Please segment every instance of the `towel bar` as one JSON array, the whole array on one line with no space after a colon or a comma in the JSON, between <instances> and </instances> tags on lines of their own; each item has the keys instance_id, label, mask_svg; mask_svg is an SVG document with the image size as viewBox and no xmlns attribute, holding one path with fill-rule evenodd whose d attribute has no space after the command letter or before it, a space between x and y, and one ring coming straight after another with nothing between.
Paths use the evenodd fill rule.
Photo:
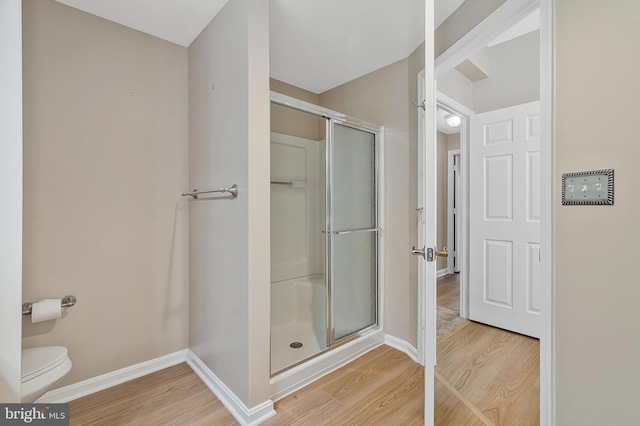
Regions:
<instances>
[{"instance_id":1,"label":"towel bar","mask_svg":"<svg viewBox=\"0 0 640 426\"><path fill-rule=\"evenodd\" d=\"M239 190L238 186L234 183L231 187L227 188L221 188L217 190L203 191L199 191L195 189L191 192L180 194L183 196L190 196L194 198L194 199L198 199L198 195L202 194L215 193L224 193L226 192L231 194L234 198L237 197Z\"/></svg>"}]
</instances>

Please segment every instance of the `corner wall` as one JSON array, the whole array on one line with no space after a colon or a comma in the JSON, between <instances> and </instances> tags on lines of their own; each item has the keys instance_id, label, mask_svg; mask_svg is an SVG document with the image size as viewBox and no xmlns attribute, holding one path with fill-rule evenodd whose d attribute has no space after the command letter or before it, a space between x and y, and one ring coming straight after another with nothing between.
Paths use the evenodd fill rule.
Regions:
<instances>
[{"instance_id":1,"label":"corner wall","mask_svg":"<svg viewBox=\"0 0 640 426\"><path fill-rule=\"evenodd\" d=\"M204 363L248 408L269 400L270 273L269 240L270 225L269 210L269 132L268 3L261 0L236 0L229 2L189 47L189 188L210 189L238 184L240 193L236 199L223 196L204 197L189 202L190 234L190 348Z\"/></svg>"},{"instance_id":2,"label":"corner wall","mask_svg":"<svg viewBox=\"0 0 640 426\"><path fill-rule=\"evenodd\" d=\"M637 117L640 89L637 72L640 67L640 3L636 0L556 0L556 95L555 240L556 424L561 425L625 425L638 424L640 413L638 406L638 384L640 380L640 310L638 306L640 295L639 277L640 229L637 218L640 207L637 188L640 122ZM562 173L602 169L615 168L615 206L561 206L560 191Z\"/></svg>"},{"instance_id":3,"label":"corner wall","mask_svg":"<svg viewBox=\"0 0 640 426\"><path fill-rule=\"evenodd\" d=\"M22 33L21 2L12 0L0 0L0 79L0 132L2 139L0 146L0 231L0 294L0 341L2 345L0 352L0 401L6 403L18 403L21 398L21 322L22 286L22 195L23 191L22 172Z\"/></svg>"},{"instance_id":4,"label":"corner wall","mask_svg":"<svg viewBox=\"0 0 640 426\"><path fill-rule=\"evenodd\" d=\"M325 121L323 118L306 113L294 110L287 107L275 104L271 104L271 131L277 133L290 135L312 140L319 141L325 139ZM272 78L270 81L270 89L275 92L296 98L319 106L319 95L314 93L280 81Z\"/></svg>"},{"instance_id":5,"label":"corner wall","mask_svg":"<svg viewBox=\"0 0 640 426\"><path fill-rule=\"evenodd\" d=\"M23 317L23 346L66 345L74 366L61 385L70 384L185 349L188 343L188 245L186 200L179 195L188 188L187 113L187 49L49 0L23 0L24 155L24 301L75 295L79 301L58 320L32 324L29 316Z\"/></svg>"}]
</instances>

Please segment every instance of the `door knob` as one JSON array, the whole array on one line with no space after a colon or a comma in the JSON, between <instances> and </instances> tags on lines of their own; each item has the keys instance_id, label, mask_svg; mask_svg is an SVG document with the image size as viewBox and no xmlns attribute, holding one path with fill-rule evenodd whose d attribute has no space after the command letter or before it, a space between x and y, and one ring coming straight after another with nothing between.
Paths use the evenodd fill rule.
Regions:
<instances>
[{"instance_id":1,"label":"door knob","mask_svg":"<svg viewBox=\"0 0 640 426\"><path fill-rule=\"evenodd\" d=\"M416 255L422 256L427 262L433 262L434 260L434 249L432 248L427 248L423 247L422 249L417 249L414 245L411 250L411 254Z\"/></svg>"},{"instance_id":2,"label":"door knob","mask_svg":"<svg viewBox=\"0 0 640 426\"><path fill-rule=\"evenodd\" d=\"M411 254L414 255L418 255L423 257L424 259L425 257L425 250L424 246L422 249L417 249L414 245L411 250Z\"/></svg>"}]
</instances>

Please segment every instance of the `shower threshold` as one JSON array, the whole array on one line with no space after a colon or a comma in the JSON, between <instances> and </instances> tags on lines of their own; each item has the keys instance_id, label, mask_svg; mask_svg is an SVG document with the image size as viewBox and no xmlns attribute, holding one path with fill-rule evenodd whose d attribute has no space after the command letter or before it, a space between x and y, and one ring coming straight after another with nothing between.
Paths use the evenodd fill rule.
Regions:
<instances>
[{"instance_id":1,"label":"shower threshold","mask_svg":"<svg viewBox=\"0 0 640 426\"><path fill-rule=\"evenodd\" d=\"M345 365L370 351L384 344L385 332L376 327L359 336L355 336L349 341L335 346L320 353L313 355L307 360L294 367L278 373L271 378L270 382L271 398L274 402L296 391ZM296 351L301 349L290 349Z\"/></svg>"}]
</instances>

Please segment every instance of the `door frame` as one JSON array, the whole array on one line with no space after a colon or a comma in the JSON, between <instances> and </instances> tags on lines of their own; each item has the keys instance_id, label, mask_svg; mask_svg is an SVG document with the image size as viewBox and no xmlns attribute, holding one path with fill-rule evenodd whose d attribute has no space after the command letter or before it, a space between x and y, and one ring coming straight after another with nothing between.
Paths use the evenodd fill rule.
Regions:
<instances>
[{"instance_id":1,"label":"door frame","mask_svg":"<svg viewBox=\"0 0 640 426\"><path fill-rule=\"evenodd\" d=\"M555 339L554 288L555 231L554 222L555 214L554 203L555 195L554 156L555 149L554 132L555 92L555 30L554 26L555 12L555 0L507 0L503 5L434 60L434 75L437 79L453 68L475 50L485 45L505 30L539 7L540 11L540 94L542 127L541 132L541 280L541 322L540 345L540 425L555 425ZM468 197L463 197L463 209L468 210ZM433 392L426 389L425 398L433 398ZM432 31L433 27L426 23L426 31ZM427 139L428 143L435 144L434 134L431 140ZM425 401L425 406L433 405L433 401ZM461 155L465 165L465 154L464 149ZM427 47L426 54L433 52Z\"/></svg>"},{"instance_id":2,"label":"door frame","mask_svg":"<svg viewBox=\"0 0 640 426\"><path fill-rule=\"evenodd\" d=\"M380 219L380 214L384 207L380 205L381 183L383 179L379 170L381 150L379 146L382 138L382 127L370 124L364 124L359 120L351 120L345 115L338 120L330 116L326 122L326 165L325 176L326 182L325 215L325 237L326 295L328 303L327 318L327 349L337 346L355 339L372 330L381 328L380 303L381 296L380 285L381 274L380 270L382 245L381 241L382 227ZM375 270L375 286L374 290L375 296L375 322L370 325L339 338L336 338L335 332L336 326L335 322L336 302L332 294L335 289L334 284L334 256L333 251L336 238L339 234L335 227L335 207L334 199L335 191L335 131L337 125L347 128L369 133L374 136L374 151L375 155L374 174L374 179L376 203L374 231L364 231L375 233L376 237ZM347 231L343 230L339 233L363 232L363 230L351 230Z\"/></svg>"},{"instance_id":3,"label":"door frame","mask_svg":"<svg viewBox=\"0 0 640 426\"><path fill-rule=\"evenodd\" d=\"M460 128L460 172L462 176L461 181L461 189L460 200L461 204L460 225L461 236L458 257L460 268L460 316L468 319L469 305L468 295L469 293L468 264L469 266L468 249L469 219L468 215L469 207L469 197L468 190L469 184L468 161L468 157L470 130L469 121L470 117L475 114L474 111L441 92L437 91L437 107L460 116L462 118Z\"/></svg>"}]
</instances>

